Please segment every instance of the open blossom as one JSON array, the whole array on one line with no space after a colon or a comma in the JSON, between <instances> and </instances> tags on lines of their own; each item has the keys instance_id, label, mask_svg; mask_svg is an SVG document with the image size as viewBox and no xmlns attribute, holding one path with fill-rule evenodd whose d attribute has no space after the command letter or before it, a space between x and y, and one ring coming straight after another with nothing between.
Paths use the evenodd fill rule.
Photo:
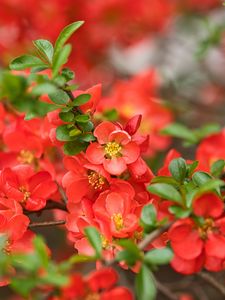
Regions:
<instances>
[{"instance_id":1,"label":"open blossom","mask_svg":"<svg viewBox=\"0 0 225 300\"><path fill-rule=\"evenodd\" d=\"M81 201L84 196L94 201L99 194L99 193L103 191L108 187L110 179L110 175L106 172L102 166L90 164L83 155L79 155L75 157L64 157L64 163L65 167L69 170L64 176L62 182L63 187L66 189L66 193L69 202L77 203Z\"/></svg>"},{"instance_id":2,"label":"open blossom","mask_svg":"<svg viewBox=\"0 0 225 300\"><path fill-rule=\"evenodd\" d=\"M120 175L126 170L128 165L136 161L140 155L140 150L137 144L133 142L131 136L124 130L118 125L106 121L97 126L94 132L95 137L97 138L97 142L90 144L86 152L86 156L89 161L94 164L103 164L106 171L113 175Z\"/></svg>"},{"instance_id":3,"label":"open blossom","mask_svg":"<svg viewBox=\"0 0 225 300\"><path fill-rule=\"evenodd\" d=\"M171 263L173 268L177 271L186 274L194 273L200 271L203 266L210 271L218 271L225 268L225 218L222 216L223 212L223 203L219 197L214 194L205 194L195 199L193 207L194 213L198 216L203 218L198 222L191 218L181 219L176 221L169 231L169 237L175 256Z\"/></svg>"},{"instance_id":4,"label":"open blossom","mask_svg":"<svg viewBox=\"0 0 225 300\"><path fill-rule=\"evenodd\" d=\"M31 167L27 165L19 165L12 168L7 168L3 169L0 173L0 193L2 197L12 198L21 204L25 209L33 211L39 210L45 206L47 200L52 194L56 192L57 188L56 183L52 180L51 176L48 172L42 171L35 173Z\"/></svg>"},{"instance_id":5,"label":"open blossom","mask_svg":"<svg viewBox=\"0 0 225 300\"><path fill-rule=\"evenodd\" d=\"M98 221L103 223L109 230L114 237L118 237L122 238L131 236L138 227L138 218L134 212L136 205L135 201L126 193L111 192L107 191L101 194L96 201L93 206L94 213Z\"/></svg>"}]
</instances>

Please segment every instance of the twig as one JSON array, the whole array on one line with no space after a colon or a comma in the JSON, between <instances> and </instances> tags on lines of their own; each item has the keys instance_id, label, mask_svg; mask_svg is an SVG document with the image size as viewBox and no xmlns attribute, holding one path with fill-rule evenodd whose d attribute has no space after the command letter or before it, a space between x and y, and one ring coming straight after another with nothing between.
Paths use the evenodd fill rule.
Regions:
<instances>
[{"instance_id":1,"label":"twig","mask_svg":"<svg viewBox=\"0 0 225 300\"><path fill-rule=\"evenodd\" d=\"M152 242L163 233L168 229L170 228L173 223L174 222L171 222L167 224L162 226L163 227L160 227L151 233L146 236L138 245L138 248L141 250L143 250Z\"/></svg>"},{"instance_id":2,"label":"twig","mask_svg":"<svg viewBox=\"0 0 225 300\"><path fill-rule=\"evenodd\" d=\"M221 284L214 278L209 274L205 272L201 272L197 274L198 276L208 283L217 290L224 296L225 296L225 286Z\"/></svg>"},{"instance_id":3,"label":"twig","mask_svg":"<svg viewBox=\"0 0 225 300\"><path fill-rule=\"evenodd\" d=\"M46 210L57 209L62 210L66 212L68 212L66 205L67 204L65 204L61 202L57 202L52 200L48 200L46 205L43 209L36 211L32 211L24 210L24 214L28 215L35 214L40 214L44 211Z\"/></svg>"},{"instance_id":4,"label":"twig","mask_svg":"<svg viewBox=\"0 0 225 300\"><path fill-rule=\"evenodd\" d=\"M59 225L64 225L66 221L64 220L60 220L56 221L52 221L40 222L31 223L29 226L29 228L44 227L54 226Z\"/></svg>"},{"instance_id":5,"label":"twig","mask_svg":"<svg viewBox=\"0 0 225 300\"><path fill-rule=\"evenodd\" d=\"M165 296L169 299L172 300L177 300L179 299L170 289L160 282L155 279L155 283L158 290Z\"/></svg>"}]
</instances>

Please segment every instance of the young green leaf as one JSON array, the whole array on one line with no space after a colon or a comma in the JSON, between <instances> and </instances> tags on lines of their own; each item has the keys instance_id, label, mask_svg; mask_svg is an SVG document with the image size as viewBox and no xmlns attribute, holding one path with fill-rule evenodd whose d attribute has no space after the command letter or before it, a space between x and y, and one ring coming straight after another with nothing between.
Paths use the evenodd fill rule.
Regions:
<instances>
[{"instance_id":1,"label":"young green leaf","mask_svg":"<svg viewBox=\"0 0 225 300\"><path fill-rule=\"evenodd\" d=\"M66 112L60 112L59 115L60 119L64 121L65 122L72 122L74 118L74 114L70 111Z\"/></svg>"},{"instance_id":2,"label":"young green leaf","mask_svg":"<svg viewBox=\"0 0 225 300\"><path fill-rule=\"evenodd\" d=\"M67 61L72 49L71 45L70 44L66 44L55 56L54 54L54 58L52 67L53 73L53 77L57 76L58 73L62 65L64 65Z\"/></svg>"},{"instance_id":3,"label":"young green leaf","mask_svg":"<svg viewBox=\"0 0 225 300\"><path fill-rule=\"evenodd\" d=\"M48 40L40 39L33 41L33 43L38 50L41 56L45 59L51 64L52 62L53 55L54 51L53 46Z\"/></svg>"},{"instance_id":4,"label":"young green leaf","mask_svg":"<svg viewBox=\"0 0 225 300\"><path fill-rule=\"evenodd\" d=\"M173 256L173 252L170 248L166 247L165 248L159 249L154 249L148 252L147 253L144 258L144 262L151 265L162 265L167 264L172 260Z\"/></svg>"},{"instance_id":5,"label":"young green leaf","mask_svg":"<svg viewBox=\"0 0 225 300\"><path fill-rule=\"evenodd\" d=\"M225 160L221 159L216 161L212 164L212 165L210 169L211 174L215 177L219 177L222 173L224 169L225 165Z\"/></svg>"},{"instance_id":6,"label":"young green leaf","mask_svg":"<svg viewBox=\"0 0 225 300\"><path fill-rule=\"evenodd\" d=\"M67 155L76 155L83 151L87 148L88 144L88 143L81 142L77 140L73 140L75 141L70 141L64 144L63 150L64 148L64 153Z\"/></svg>"},{"instance_id":7,"label":"young green leaf","mask_svg":"<svg viewBox=\"0 0 225 300\"><path fill-rule=\"evenodd\" d=\"M86 103L90 100L91 96L90 94L82 94L78 96L77 96L73 102L73 106L80 106Z\"/></svg>"},{"instance_id":8,"label":"young green leaf","mask_svg":"<svg viewBox=\"0 0 225 300\"><path fill-rule=\"evenodd\" d=\"M41 59L35 56L29 55L24 55L20 56L11 61L9 68L12 70L23 70L28 68L41 67L48 67Z\"/></svg>"},{"instance_id":9,"label":"young green leaf","mask_svg":"<svg viewBox=\"0 0 225 300\"><path fill-rule=\"evenodd\" d=\"M182 204L182 199L181 195L172 185L164 183L156 183L154 184L150 184L152 185L148 186L148 191L153 194L154 194L164 199L170 200L178 203Z\"/></svg>"},{"instance_id":10,"label":"young green leaf","mask_svg":"<svg viewBox=\"0 0 225 300\"><path fill-rule=\"evenodd\" d=\"M76 30L83 25L84 21L78 21L71 24L70 24L63 29L59 35L55 43L54 50L54 60L55 58L55 54L56 56L58 52L61 51L61 50L63 46Z\"/></svg>"},{"instance_id":11,"label":"young green leaf","mask_svg":"<svg viewBox=\"0 0 225 300\"><path fill-rule=\"evenodd\" d=\"M65 125L61 125L56 128L56 136L59 141L73 141L74 139L74 137L70 135L70 130L67 125L68 124L63 124Z\"/></svg>"},{"instance_id":12,"label":"young green leaf","mask_svg":"<svg viewBox=\"0 0 225 300\"><path fill-rule=\"evenodd\" d=\"M142 266L139 271L139 272L136 277L135 282L135 287L137 298L139 300L154 300L156 297L156 289L154 281L154 278L151 272L148 268L147 266L143 265Z\"/></svg>"},{"instance_id":13,"label":"young green leaf","mask_svg":"<svg viewBox=\"0 0 225 300\"><path fill-rule=\"evenodd\" d=\"M59 89L56 92L52 93L49 94L49 98L55 103L61 105L67 104L69 101L69 97L63 90Z\"/></svg>"},{"instance_id":14,"label":"young green leaf","mask_svg":"<svg viewBox=\"0 0 225 300\"><path fill-rule=\"evenodd\" d=\"M85 233L88 239L88 240L92 246L95 250L96 254L96 257L100 258L102 253L102 242L101 237L99 233L96 229L95 227L86 227L84 230Z\"/></svg>"},{"instance_id":15,"label":"young green leaf","mask_svg":"<svg viewBox=\"0 0 225 300\"><path fill-rule=\"evenodd\" d=\"M140 217L141 224L144 228L144 229L148 231L148 229L154 228L156 224L157 220L157 213L155 208L153 204L149 204L144 206L141 212L141 219Z\"/></svg>"},{"instance_id":16,"label":"young green leaf","mask_svg":"<svg viewBox=\"0 0 225 300\"><path fill-rule=\"evenodd\" d=\"M182 158L178 158L174 159L170 162L169 167L170 172L175 179L180 182L183 182L186 176L187 168L185 160Z\"/></svg>"}]
</instances>

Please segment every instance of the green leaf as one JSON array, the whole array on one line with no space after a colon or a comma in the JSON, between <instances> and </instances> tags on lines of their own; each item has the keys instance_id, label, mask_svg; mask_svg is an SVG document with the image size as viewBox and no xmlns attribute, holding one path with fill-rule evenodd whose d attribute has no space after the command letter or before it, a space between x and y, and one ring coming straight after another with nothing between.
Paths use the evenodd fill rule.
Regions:
<instances>
[{"instance_id":1,"label":"green leaf","mask_svg":"<svg viewBox=\"0 0 225 300\"><path fill-rule=\"evenodd\" d=\"M52 69L53 71L53 77L57 76L58 73L62 65L66 64L66 63L71 52L72 48L70 44L68 44L64 46L61 51L57 52L57 53L54 57Z\"/></svg>"},{"instance_id":2,"label":"green leaf","mask_svg":"<svg viewBox=\"0 0 225 300\"><path fill-rule=\"evenodd\" d=\"M60 141L73 141L74 139L74 137L70 135L70 130L67 125L67 124L63 124L65 125L61 125L56 128L56 138Z\"/></svg>"},{"instance_id":3,"label":"green leaf","mask_svg":"<svg viewBox=\"0 0 225 300\"><path fill-rule=\"evenodd\" d=\"M164 199L170 200L178 203L182 204L182 198L180 193L171 185L164 183L157 183L149 186L148 185L148 190L149 192L158 196Z\"/></svg>"},{"instance_id":4,"label":"green leaf","mask_svg":"<svg viewBox=\"0 0 225 300\"><path fill-rule=\"evenodd\" d=\"M55 103L61 105L67 104L69 101L69 97L63 90L59 89L54 93L50 93L49 96L49 98Z\"/></svg>"},{"instance_id":5,"label":"green leaf","mask_svg":"<svg viewBox=\"0 0 225 300\"><path fill-rule=\"evenodd\" d=\"M147 266L143 265L142 266L139 272L136 277L135 283L135 287L137 298L139 300L154 300L156 297L156 289L154 281L154 278L151 272L148 268Z\"/></svg>"},{"instance_id":6,"label":"green leaf","mask_svg":"<svg viewBox=\"0 0 225 300\"><path fill-rule=\"evenodd\" d=\"M173 256L173 252L170 248L166 247L167 248L159 249L154 249L150 251L146 254L144 258L144 262L151 265L161 265L168 264L172 259L174 255Z\"/></svg>"},{"instance_id":7,"label":"green leaf","mask_svg":"<svg viewBox=\"0 0 225 300\"><path fill-rule=\"evenodd\" d=\"M144 206L141 212L141 216L140 218L141 224L144 228L144 229L148 231L148 229L154 228L156 224L157 220L157 213L155 208L153 204L149 204Z\"/></svg>"},{"instance_id":8,"label":"green leaf","mask_svg":"<svg viewBox=\"0 0 225 300\"><path fill-rule=\"evenodd\" d=\"M194 130L194 132L197 137L199 141L204 138L212 134L214 134L220 131L221 130L221 126L219 124L213 123L211 124L207 124L198 129Z\"/></svg>"},{"instance_id":9,"label":"green leaf","mask_svg":"<svg viewBox=\"0 0 225 300\"><path fill-rule=\"evenodd\" d=\"M117 261L125 261L129 266L133 266L137 261L141 259L141 253L139 249L135 243L128 239L122 239L117 242L117 244L121 246L126 250L123 250L117 253L116 258Z\"/></svg>"},{"instance_id":10,"label":"green leaf","mask_svg":"<svg viewBox=\"0 0 225 300\"><path fill-rule=\"evenodd\" d=\"M11 70L23 70L28 68L41 67L48 67L42 60L35 56L29 55L23 55L16 58L12 61L11 62L9 66Z\"/></svg>"},{"instance_id":11,"label":"green leaf","mask_svg":"<svg viewBox=\"0 0 225 300\"><path fill-rule=\"evenodd\" d=\"M212 164L212 165L210 169L211 174L215 177L217 177L221 176L222 172L223 173L225 165L225 160L221 159L216 161Z\"/></svg>"},{"instance_id":12,"label":"green leaf","mask_svg":"<svg viewBox=\"0 0 225 300\"><path fill-rule=\"evenodd\" d=\"M199 171L197 172L195 172L192 177L192 179L195 185L200 186L206 183L212 179L212 176L209 174L205 172Z\"/></svg>"},{"instance_id":13,"label":"green leaf","mask_svg":"<svg viewBox=\"0 0 225 300\"><path fill-rule=\"evenodd\" d=\"M77 124L79 125L79 129L80 128L85 132L91 132L94 128L94 124L90 121L84 123L80 122L77 122Z\"/></svg>"},{"instance_id":14,"label":"green leaf","mask_svg":"<svg viewBox=\"0 0 225 300\"><path fill-rule=\"evenodd\" d=\"M49 257L47 252L47 248L43 239L41 236L37 236L33 239L33 243L35 248L36 254L38 257L40 261L42 266L45 268L47 268L49 261Z\"/></svg>"},{"instance_id":15,"label":"green leaf","mask_svg":"<svg viewBox=\"0 0 225 300\"><path fill-rule=\"evenodd\" d=\"M20 278L16 276L11 278L10 287L16 292L24 297L26 297L30 295L31 294L31 290L36 286L37 286L37 279L35 278L30 277Z\"/></svg>"},{"instance_id":16,"label":"green leaf","mask_svg":"<svg viewBox=\"0 0 225 300\"><path fill-rule=\"evenodd\" d=\"M60 112L59 115L60 119L64 121L65 122L72 122L74 119L74 114L70 111L66 112Z\"/></svg>"},{"instance_id":17,"label":"green leaf","mask_svg":"<svg viewBox=\"0 0 225 300\"><path fill-rule=\"evenodd\" d=\"M95 227L86 227L84 230L85 233L88 239L88 240L94 249L96 253L96 257L101 258L102 252L102 242L101 237L99 233Z\"/></svg>"},{"instance_id":18,"label":"green leaf","mask_svg":"<svg viewBox=\"0 0 225 300\"><path fill-rule=\"evenodd\" d=\"M89 143L83 143L79 141L75 140L76 141L70 141L64 144L63 150L64 148L64 153L67 155L76 155L83 151L87 148L88 144Z\"/></svg>"},{"instance_id":19,"label":"green leaf","mask_svg":"<svg viewBox=\"0 0 225 300\"><path fill-rule=\"evenodd\" d=\"M153 178L151 182L152 183L166 183L177 186L179 184L174 178L167 176L157 176Z\"/></svg>"},{"instance_id":20,"label":"green leaf","mask_svg":"<svg viewBox=\"0 0 225 300\"><path fill-rule=\"evenodd\" d=\"M88 133L86 134L80 134L79 136L79 140L86 142L89 142L94 141L97 139L92 135L94 134L90 134Z\"/></svg>"},{"instance_id":21,"label":"green leaf","mask_svg":"<svg viewBox=\"0 0 225 300\"><path fill-rule=\"evenodd\" d=\"M57 89L55 85L51 83L47 82L46 83L42 83L35 86L32 90L32 94L36 95L40 96L38 95L48 94L52 94L57 93Z\"/></svg>"},{"instance_id":22,"label":"green leaf","mask_svg":"<svg viewBox=\"0 0 225 300\"><path fill-rule=\"evenodd\" d=\"M83 25L84 21L78 21L71 24L70 24L63 29L59 35L55 43L54 50L54 56L57 55L58 52L61 51L61 50L63 46L71 36L79 27Z\"/></svg>"},{"instance_id":23,"label":"green leaf","mask_svg":"<svg viewBox=\"0 0 225 300\"><path fill-rule=\"evenodd\" d=\"M87 123L89 120L89 116L87 115L79 115L75 116L75 121L82 123Z\"/></svg>"},{"instance_id":24,"label":"green leaf","mask_svg":"<svg viewBox=\"0 0 225 300\"><path fill-rule=\"evenodd\" d=\"M69 81L73 79L74 79L75 75L73 71L72 71L68 68L63 68L61 73L63 77L67 80L65 81Z\"/></svg>"},{"instance_id":25,"label":"green leaf","mask_svg":"<svg viewBox=\"0 0 225 300\"><path fill-rule=\"evenodd\" d=\"M176 158L171 161L169 165L169 170L172 175L177 181L182 182L183 182L186 176L187 168L185 160L182 158Z\"/></svg>"},{"instance_id":26,"label":"green leaf","mask_svg":"<svg viewBox=\"0 0 225 300\"><path fill-rule=\"evenodd\" d=\"M177 123L173 123L169 125L161 130L161 133L167 135L173 136L175 137L184 139L190 142L191 143L197 143L198 141L198 140L193 132L185 126L181 124Z\"/></svg>"},{"instance_id":27,"label":"green leaf","mask_svg":"<svg viewBox=\"0 0 225 300\"><path fill-rule=\"evenodd\" d=\"M176 216L178 218L185 218L189 216L191 212L191 210L186 210L188 209L184 210L182 207L176 206L170 206L169 208L169 212L170 212Z\"/></svg>"},{"instance_id":28,"label":"green leaf","mask_svg":"<svg viewBox=\"0 0 225 300\"><path fill-rule=\"evenodd\" d=\"M54 50L53 45L47 40L42 39L38 39L38 40L33 41L33 43L40 53L40 55L44 57L50 63L52 63L52 61Z\"/></svg>"},{"instance_id":29,"label":"green leaf","mask_svg":"<svg viewBox=\"0 0 225 300\"><path fill-rule=\"evenodd\" d=\"M78 96L74 99L73 104L73 106L80 106L86 103L90 100L91 96L90 94L82 94Z\"/></svg>"},{"instance_id":30,"label":"green leaf","mask_svg":"<svg viewBox=\"0 0 225 300\"><path fill-rule=\"evenodd\" d=\"M112 109L108 110L104 110L103 115L108 121L117 121L119 117L119 115L116 109Z\"/></svg>"},{"instance_id":31,"label":"green leaf","mask_svg":"<svg viewBox=\"0 0 225 300\"><path fill-rule=\"evenodd\" d=\"M200 163L198 161L194 161L192 164L188 164L187 167L187 173L188 177L191 177L194 171L198 165Z\"/></svg>"}]
</instances>

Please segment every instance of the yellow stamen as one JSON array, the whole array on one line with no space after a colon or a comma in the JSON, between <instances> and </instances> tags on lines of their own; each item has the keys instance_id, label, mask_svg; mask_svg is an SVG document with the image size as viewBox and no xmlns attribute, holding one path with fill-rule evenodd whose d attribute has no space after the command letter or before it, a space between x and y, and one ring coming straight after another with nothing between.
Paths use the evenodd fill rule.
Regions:
<instances>
[{"instance_id":1,"label":"yellow stamen","mask_svg":"<svg viewBox=\"0 0 225 300\"><path fill-rule=\"evenodd\" d=\"M23 203L27 203L26 202L29 198L31 194L32 193L28 192L24 186L22 186L19 188L19 192L20 191L24 194L23 199L21 202Z\"/></svg>"},{"instance_id":2,"label":"yellow stamen","mask_svg":"<svg viewBox=\"0 0 225 300\"><path fill-rule=\"evenodd\" d=\"M122 148L117 142L108 142L105 146L105 150L106 156L107 154L110 158L114 157L116 157L120 156L120 152Z\"/></svg>"},{"instance_id":3,"label":"yellow stamen","mask_svg":"<svg viewBox=\"0 0 225 300\"><path fill-rule=\"evenodd\" d=\"M214 228L214 222L211 218L207 218L202 226L198 228L199 233L202 239L206 239L209 232L213 230Z\"/></svg>"},{"instance_id":4,"label":"yellow stamen","mask_svg":"<svg viewBox=\"0 0 225 300\"><path fill-rule=\"evenodd\" d=\"M116 213L118 214L113 214L112 219L115 225L117 231L121 230L123 228L124 224L123 218L121 213Z\"/></svg>"},{"instance_id":5,"label":"yellow stamen","mask_svg":"<svg viewBox=\"0 0 225 300\"><path fill-rule=\"evenodd\" d=\"M18 162L24 164L31 164L34 160L34 156L32 152L28 150L21 150L20 153L17 158Z\"/></svg>"},{"instance_id":6,"label":"yellow stamen","mask_svg":"<svg viewBox=\"0 0 225 300\"><path fill-rule=\"evenodd\" d=\"M89 293L85 298L85 300L100 300L100 295L97 293Z\"/></svg>"},{"instance_id":7,"label":"yellow stamen","mask_svg":"<svg viewBox=\"0 0 225 300\"><path fill-rule=\"evenodd\" d=\"M95 171L91 171L89 175L88 174L88 179L89 183L94 189L99 190L97 189L102 190L103 187L105 183L105 178L96 172Z\"/></svg>"}]
</instances>

